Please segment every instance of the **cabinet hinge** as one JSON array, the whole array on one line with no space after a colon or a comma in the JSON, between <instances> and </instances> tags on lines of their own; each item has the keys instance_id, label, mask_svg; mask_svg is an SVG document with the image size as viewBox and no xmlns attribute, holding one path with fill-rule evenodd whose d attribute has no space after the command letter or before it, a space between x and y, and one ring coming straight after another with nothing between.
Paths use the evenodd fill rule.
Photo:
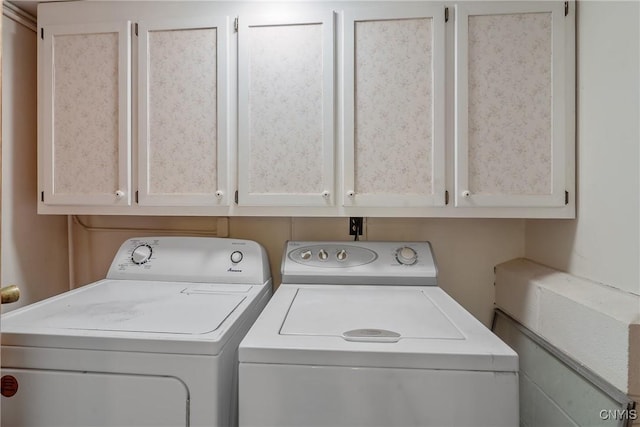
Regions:
<instances>
[{"instance_id":1,"label":"cabinet hinge","mask_svg":"<svg viewBox=\"0 0 640 427\"><path fill-rule=\"evenodd\" d=\"M234 22L234 31L237 32L238 32L239 22L239 18L237 17L235 17Z\"/></svg>"},{"instance_id":2,"label":"cabinet hinge","mask_svg":"<svg viewBox=\"0 0 640 427\"><path fill-rule=\"evenodd\" d=\"M565 205L568 205L569 203L569 192L567 191L565 191Z\"/></svg>"},{"instance_id":3,"label":"cabinet hinge","mask_svg":"<svg viewBox=\"0 0 640 427\"><path fill-rule=\"evenodd\" d=\"M447 7L445 7L444 15L445 19L445 22L448 22L449 18L449 8Z\"/></svg>"},{"instance_id":4,"label":"cabinet hinge","mask_svg":"<svg viewBox=\"0 0 640 427\"><path fill-rule=\"evenodd\" d=\"M238 203L238 190L236 190L235 193L234 200L237 205Z\"/></svg>"},{"instance_id":5,"label":"cabinet hinge","mask_svg":"<svg viewBox=\"0 0 640 427\"><path fill-rule=\"evenodd\" d=\"M42 191L41 194L41 202L44 202L44 191Z\"/></svg>"},{"instance_id":6,"label":"cabinet hinge","mask_svg":"<svg viewBox=\"0 0 640 427\"><path fill-rule=\"evenodd\" d=\"M135 194L135 203L138 204L139 202L139 191L136 191Z\"/></svg>"},{"instance_id":7,"label":"cabinet hinge","mask_svg":"<svg viewBox=\"0 0 640 427\"><path fill-rule=\"evenodd\" d=\"M565 1L564 6L564 15L567 16L569 12L569 2L567 1Z\"/></svg>"},{"instance_id":8,"label":"cabinet hinge","mask_svg":"<svg viewBox=\"0 0 640 427\"><path fill-rule=\"evenodd\" d=\"M42 26L40 33L42 41L43 39L44 41L44 29Z\"/></svg>"},{"instance_id":9,"label":"cabinet hinge","mask_svg":"<svg viewBox=\"0 0 640 427\"><path fill-rule=\"evenodd\" d=\"M445 205L448 205L449 203L449 192L447 191L445 191Z\"/></svg>"},{"instance_id":10,"label":"cabinet hinge","mask_svg":"<svg viewBox=\"0 0 640 427\"><path fill-rule=\"evenodd\" d=\"M134 26L134 31L136 36L138 36L138 23L135 23Z\"/></svg>"}]
</instances>

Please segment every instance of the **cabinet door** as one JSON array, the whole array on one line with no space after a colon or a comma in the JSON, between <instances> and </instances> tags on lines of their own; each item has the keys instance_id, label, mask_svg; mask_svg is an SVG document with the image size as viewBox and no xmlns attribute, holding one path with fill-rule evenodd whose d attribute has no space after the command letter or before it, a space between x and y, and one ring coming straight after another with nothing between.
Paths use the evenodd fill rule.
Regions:
<instances>
[{"instance_id":1,"label":"cabinet door","mask_svg":"<svg viewBox=\"0 0 640 427\"><path fill-rule=\"evenodd\" d=\"M239 22L239 205L319 206L332 205L334 185L334 93L334 19L332 11L312 16L274 18L241 16Z\"/></svg>"},{"instance_id":2,"label":"cabinet door","mask_svg":"<svg viewBox=\"0 0 640 427\"><path fill-rule=\"evenodd\" d=\"M40 109L42 127L40 137L43 196L45 204L60 205L130 205L130 134L131 126L130 103L130 22L124 22L84 25L48 26L44 28L40 54Z\"/></svg>"},{"instance_id":3,"label":"cabinet door","mask_svg":"<svg viewBox=\"0 0 640 427\"><path fill-rule=\"evenodd\" d=\"M571 83L567 77L565 61L570 57L565 41L567 24L564 2L535 2L497 3L456 5L456 187L455 196L456 206L484 206L529 207L560 206L565 205L567 147L569 143L566 128L569 117L566 104Z\"/></svg>"},{"instance_id":4,"label":"cabinet door","mask_svg":"<svg viewBox=\"0 0 640 427\"><path fill-rule=\"evenodd\" d=\"M227 189L228 139L228 21L226 17L204 17L200 19L180 19L164 22L138 22L139 124L138 167L139 205L203 206L228 205L229 197Z\"/></svg>"},{"instance_id":5,"label":"cabinet door","mask_svg":"<svg viewBox=\"0 0 640 427\"><path fill-rule=\"evenodd\" d=\"M444 52L444 6L420 4L411 6L363 9L345 12L344 21L344 194L343 205L350 206L440 206L445 204Z\"/></svg>"}]
</instances>

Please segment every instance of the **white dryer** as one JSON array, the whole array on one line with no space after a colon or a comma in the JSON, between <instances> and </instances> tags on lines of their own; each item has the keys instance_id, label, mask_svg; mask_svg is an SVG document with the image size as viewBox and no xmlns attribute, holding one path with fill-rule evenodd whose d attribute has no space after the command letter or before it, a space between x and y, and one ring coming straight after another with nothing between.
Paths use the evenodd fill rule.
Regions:
<instances>
[{"instance_id":1,"label":"white dryer","mask_svg":"<svg viewBox=\"0 0 640 427\"><path fill-rule=\"evenodd\" d=\"M2 316L2 421L2 427L105 426L227 426L237 424L237 350L238 344L271 296L271 279L266 253L260 245L252 241L201 237L153 237L127 240L119 249L105 279L14 311Z\"/></svg>"},{"instance_id":2,"label":"white dryer","mask_svg":"<svg viewBox=\"0 0 640 427\"><path fill-rule=\"evenodd\" d=\"M430 244L425 242L288 242L282 262L282 284L239 346L240 426L388 426L513 427L518 425L518 356L513 351L437 286L437 271Z\"/></svg>"}]
</instances>

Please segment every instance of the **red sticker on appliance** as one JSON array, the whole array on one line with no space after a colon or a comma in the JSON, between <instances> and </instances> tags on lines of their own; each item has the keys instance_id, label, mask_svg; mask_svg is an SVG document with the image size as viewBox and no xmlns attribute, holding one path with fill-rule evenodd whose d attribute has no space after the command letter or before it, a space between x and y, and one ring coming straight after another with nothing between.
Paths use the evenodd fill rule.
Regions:
<instances>
[{"instance_id":1,"label":"red sticker on appliance","mask_svg":"<svg viewBox=\"0 0 640 427\"><path fill-rule=\"evenodd\" d=\"M12 397L17 393L18 389L18 381L14 376L10 375L5 375L0 378L0 388L1 386L0 394L5 397Z\"/></svg>"}]
</instances>

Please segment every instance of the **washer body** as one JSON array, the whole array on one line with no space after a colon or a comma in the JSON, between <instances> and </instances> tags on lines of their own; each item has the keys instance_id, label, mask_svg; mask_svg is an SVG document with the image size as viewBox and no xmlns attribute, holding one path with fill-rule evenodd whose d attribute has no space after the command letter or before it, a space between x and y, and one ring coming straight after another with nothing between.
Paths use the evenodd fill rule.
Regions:
<instances>
[{"instance_id":1,"label":"washer body","mask_svg":"<svg viewBox=\"0 0 640 427\"><path fill-rule=\"evenodd\" d=\"M289 242L283 257L283 283L239 346L240 426L493 426L515 426L519 424L518 401L518 359L517 354L437 286L437 270L430 245L425 242Z\"/></svg>"},{"instance_id":2,"label":"washer body","mask_svg":"<svg viewBox=\"0 0 640 427\"><path fill-rule=\"evenodd\" d=\"M258 243L244 240L186 237L154 237L127 240L120 248L105 279L2 315L2 383L15 385L3 390L1 426L227 426L237 424L237 346L271 296L271 280L266 253Z\"/></svg>"}]
</instances>

